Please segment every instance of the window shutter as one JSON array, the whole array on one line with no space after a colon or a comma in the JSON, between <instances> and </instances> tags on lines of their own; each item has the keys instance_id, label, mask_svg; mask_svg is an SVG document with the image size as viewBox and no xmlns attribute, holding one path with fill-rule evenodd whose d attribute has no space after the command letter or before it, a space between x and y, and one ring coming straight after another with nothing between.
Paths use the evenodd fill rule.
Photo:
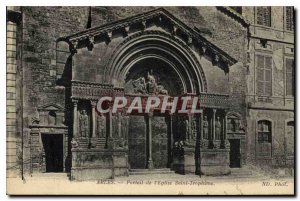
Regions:
<instances>
[{"instance_id":1,"label":"window shutter","mask_svg":"<svg viewBox=\"0 0 300 201\"><path fill-rule=\"evenodd\" d=\"M294 31L294 12L293 7L286 7L286 30L293 31Z\"/></svg>"},{"instance_id":2,"label":"window shutter","mask_svg":"<svg viewBox=\"0 0 300 201\"><path fill-rule=\"evenodd\" d=\"M267 26L271 26L271 7L257 7L257 24Z\"/></svg>"},{"instance_id":3,"label":"window shutter","mask_svg":"<svg viewBox=\"0 0 300 201\"><path fill-rule=\"evenodd\" d=\"M294 95L294 65L293 67L294 63L294 60L292 59L286 59L286 95L290 96Z\"/></svg>"},{"instance_id":4,"label":"window shutter","mask_svg":"<svg viewBox=\"0 0 300 201\"><path fill-rule=\"evenodd\" d=\"M266 95L271 96L272 94L272 57L270 56L257 55L256 57L257 59L257 74L256 78L257 84L257 94L260 95Z\"/></svg>"},{"instance_id":5,"label":"window shutter","mask_svg":"<svg viewBox=\"0 0 300 201\"><path fill-rule=\"evenodd\" d=\"M263 95L264 93L264 57L261 55L257 55L257 94L259 95Z\"/></svg>"},{"instance_id":6,"label":"window shutter","mask_svg":"<svg viewBox=\"0 0 300 201\"><path fill-rule=\"evenodd\" d=\"M272 58L268 56L266 56L265 59L265 81L264 79L265 83L265 95L267 95L271 96L272 94L272 70L271 72L272 66Z\"/></svg>"},{"instance_id":7,"label":"window shutter","mask_svg":"<svg viewBox=\"0 0 300 201\"><path fill-rule=\"evenodd\" d=\"M257 24L263 25L263 7L257 7Z\"/></svg>"},{"instance_id":8,"label":"window shutter","mask_svg":"<svg viewBox=\"0 0 300 201\"><path fill-rule=\"evenodd\" d=\"M264 68L264 56L260 55L257 55L257 67L260 68Z\"/></svg>"},{"instance_id":9,"label":"window shutter","mask_svg":"<svg viewBox=\"0 0 300 201\"><path fill-rule=\"evenodd\" d=\"M271 69L272 67L272 58L269 56L265 56L265 68L267 69Z\"/></svg>"}]
</instances>

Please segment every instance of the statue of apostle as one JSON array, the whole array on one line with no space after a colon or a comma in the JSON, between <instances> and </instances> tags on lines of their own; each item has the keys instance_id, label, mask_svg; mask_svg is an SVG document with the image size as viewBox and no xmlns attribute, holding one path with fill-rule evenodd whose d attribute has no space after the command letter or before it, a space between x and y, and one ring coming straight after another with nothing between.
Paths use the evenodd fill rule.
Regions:
<instances>
[{"instance_id":1,"label":"statue of apostle","mask_svg":"<svg viewBox=\"0 0 300 201\"><path fill-rule=\"evenodd\" d=\"M103 114L99 114L97 120L97 133L98 137L103 138L107 137L106 136L106 119L104 115Z\"/></svg>"},{"instance_id":2,"label":"statue of apostle","mask_svg":"<svg viewBox=\"0 0 300 201\"><path fill-rule=\"evenodd\" d=\"M82 137L88 137L89 129L89 123L88 116L86 112L86 110L82 110L79 120L80 120L80 132Z\"/></svg>"},{"instance_id":3,"label":"statue of apostle","mask_svg":"<svg viewBox=\"0 0 300 201\"><path fill-rule=\"evenodd\" d=\"M216 140L220 140L221 134L221 130L222 126L220 120L220 119L218 116L217 119L215 123L215 138Z\"/></svg>"}]
</instances>

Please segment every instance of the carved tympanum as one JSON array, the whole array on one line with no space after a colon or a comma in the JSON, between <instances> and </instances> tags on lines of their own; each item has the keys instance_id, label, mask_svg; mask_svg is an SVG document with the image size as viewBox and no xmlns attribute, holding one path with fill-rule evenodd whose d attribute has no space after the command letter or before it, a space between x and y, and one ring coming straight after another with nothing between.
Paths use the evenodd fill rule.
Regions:
<instances>
[{"instance_id":1,"label":"carved tympanum","mask_svg":"<svg viewBox=\"0 0 300 201\"><path fill-rule=\"evenodd\" d=\"M168 95L168 91L165 89L163 85L158 85L154 76L148 72L146 79L143 77L141 77L133 81L132 83L134 91L134 93L141 94L149 94L154 95L152 94L159 95Z\"/></svg>"}]
</instances>

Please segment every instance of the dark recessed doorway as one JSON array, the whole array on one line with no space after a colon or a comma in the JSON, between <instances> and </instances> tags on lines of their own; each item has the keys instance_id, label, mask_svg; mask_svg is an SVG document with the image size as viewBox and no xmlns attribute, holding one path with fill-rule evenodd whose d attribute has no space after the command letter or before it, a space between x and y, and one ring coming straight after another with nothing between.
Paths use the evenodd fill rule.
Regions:
<instances>
[{"instance_id":1,"label":"dark recessed doorway","mask_svg":"<svg viewBox=\"0 0 300 201\"><path fill-rule=\"evenodd\" d=\"M63 172L63 134L42 134L42 141L45 152L46 172Z\"/></svg>"}]
</instances>

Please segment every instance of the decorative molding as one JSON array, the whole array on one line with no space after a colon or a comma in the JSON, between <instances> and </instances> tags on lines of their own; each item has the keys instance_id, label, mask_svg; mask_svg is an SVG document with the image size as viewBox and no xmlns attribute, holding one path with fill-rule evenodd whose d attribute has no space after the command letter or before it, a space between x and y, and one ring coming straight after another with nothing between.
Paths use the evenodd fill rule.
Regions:
<instances>
[{"instance_id":1,"label":"decorative molding","mask_svg":"<svg viewBox=\"0 0 300 201\"><path fill-rule=\"evenodd\" d=\"M225 109L229 107L229 102L228 104L229 99L229 95L225 94L216 94L200 93L199 100L200 98L200 107L203 108L221 108Z\"/></svg>"},{"instance_id":2,"label":"decorative molding","mask_svg":"<svg viewBox=\"0 0 300 201\"><path fill-rule=\"evenodd\" d=\"M45 104L41 106L38 107L38 111L63 111L61 112L65 111L65 108L58 104L52 103L48 103L50 104Z\"/></svg>"},{"instance_id":3,"label":"decorative molding","mask_svg":"<svg viewBox=\"0 0 300 201\"><path fill-rule=\"evenodd\" d=\"M141 23L144 25L141 31L143 31L146 27L147 20L154 19L161 19L165 21L169 21L172 26L176 28L175 33L178 28L182 34L192 38L186 41L187 45L192 41L196 46L200 47L205 46L212 52L218 54L220 58L224 63L228 63L232 65L238 61L231 57L226 53L210 42L196 31L185 24L175 17L173 15L163 8L160 8L147 12L131 17L104 25L99 27L92 28L70 35L63 38L64 40L69 41L73 44L79 43L77 42L85 40L90 36L98 36L105 35L111 40L112 34L110 34L114 31L121 30L131 25ZM77 45L74 45L75 48L78 48ZM170 32L174 33L174 29ZM107 41L108 44L110 41Z\"/></svg>"},{"instance_id":4,"label":"decorative molding","mask_svg":"<svg viewBox=\"0 0 300 201\"><path fill-rule=\"evenodd\" d=\"M113 85L103 84L96 83L92 82L76 81L73 80L72 83L72 99L78 99L93 100L97 100L102 96L108 96L112 97L114 93Z\"/></svg>"},{"instance_id":5,"label":"decorative molding","mask_svg":"<svg viewBox=\"0 0 300 201\"><path fill-rule=\"evenodd\" d=\"M188 45L177 37L174 37L173 35L160 31L152 30L148 30L143 32L139 32L128 37L119 44L114 50L111 55L112 55L107 61L106 66L105 64L106 68L105 71L104 69L105 75L109 75L111 76L109 72L113 71L113 69L117 67L111 63L116 61L115 57L119 55L118 53L119 51L124 49L124 45L125 46L133 40L139 37L150 35L155 35L166 38L166 39L171 40L179 44L185 50L195 63L197 70L199 70L202 84L202 89L205 93L207 90L207 83L204 72L202 68L200 63L196 57L194 53Z\"/></svg>"}]
</instances>

